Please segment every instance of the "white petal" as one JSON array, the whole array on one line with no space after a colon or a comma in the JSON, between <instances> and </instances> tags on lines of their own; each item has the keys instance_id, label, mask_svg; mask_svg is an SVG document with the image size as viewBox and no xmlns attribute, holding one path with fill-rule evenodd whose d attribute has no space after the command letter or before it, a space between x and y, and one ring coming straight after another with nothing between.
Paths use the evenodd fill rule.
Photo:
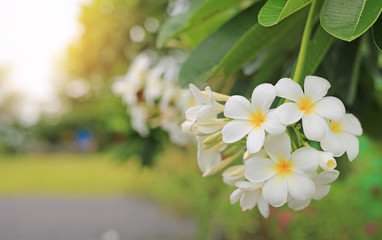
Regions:
<instances>
[{"instance_id":1,"label":"white petal","mask_svg":"<svg viewBox=\"0 0 382 240\"><path fill-rule=\"evenodd\" d=\"M345 108L343 103L342 102L342 101L335 97L326 97L314 103L314 112L319 114L319 115L328 119L336 121L340 121L344 116L345 112Z\"/></svg>"},{"instance_id":2,"label":"white petal","mask_svg":"<svg viewBox=\"0 0 382 240\"><path fill-rule=\"evenodd\" d=\"M287 78L283 78L279 80L275 86L277 91L277 96L295 101L296 102L303 97L304 97L304 95L300 85L291 79Z\"/></svg>"},{"instance_id":3,"label":"white petal","mask_svg":"<svg viewBox=\"0 0 382 240\"><path fill-rule=\"evenodd\" d=\"M263 182L255 183L256 182L240 181L238 182L236 182L235 186L243 190L250 191L259 189L261 186L262 188Z\"/></svg>"},{"instance_id":4,"label":"white petal","mask_svg":"<svg viewBox=\"0 0 382 240\"><path fill-rule=\"evenodd\" d=\"M247 139L246 145L247 147L247 151L250 153L255 153L259 151L260 151L264 144L265 134L264 129L261 127L254 127L249 133Z\"/></svg>"},{"instance_id":5,"label":"white petal","mask_svg":"<svg viewBox=\"0 0 382 240\"><path fill-rule=\"evenodd\" d=\"M269 215L270 212L268 203L265 201L262 195L260 195L258 199L257 205L260 212L262 216L266 218L270 216Z\"/></svg>"},{"instance_id":6,"label":"white petal","mask_svg":"<svg viewBox=\"0 0 382 240\"><path fill-rule=\"evenodd\" d=\"M280 158L289 159L291 150L291 144L289 136L285 133L281 133L283 134L275 135L270 135L272 134L267 135L264 146L265 149L270 158L277 162Z\"/></svg>"},{"instance_id":7,"label":"white petal","mask_svg":"<svg viewBox=\"0 0 382 240\"><path fill-rule=\"evenodd\" d=\"M241 96L235 95L231 97L230 97L226 103L224 109L224 115L229 118L240 119L249 119L251 114L253 111L251 103L245 98Z\"/></svg>"},{"instance_id":8,"label":"white petal","mask_svg":"<svg viewBox=\"0 0 382 240\"><path fill-rule=\"evenodd\" d=\"M240 200L240 204L242 211L248 211L254 208L257 202L258 198L260 194L260 191L247 191L243 193Z\"/></svg>"},{"instance_id":9,"label":"white petal","mask_svg":"<svg viewBox=\"0 0 382 240\"><path fill-rule=\"evenodd\" d=\"M288 202L288 207L296 211L302 210L303 209L310 205L311 199L302 200L292 199L292 200Z\"/></svg>"},{"instance_id":10,"label":"white petal","mask_svg":"<svg viewBox=\"0 0 382 240\"><path fill-rule=\"evenodd\" d=\"M276 88L271 84L265 83L257 86L253 91L251 100L252 104L256 110L261 110L265 111L269 109L274 100L276 96Z\"/></svg>"},{"instance_id":11,"label":"white petal","mask_svg":"<svg viewBox=\"0 0 382 240\"><path fill-rule=\"evenodd\" d=\"M197 136L198 148L197 156L198 164L200 169L203 173L218 163L222 160L221 154L218 150L218 149L213 148L203 149L202 143L205 139L207 137L201 136Z\"/></svg>"},{"instance_id":12,"label":"white petal","mask_svg":"<svg viewBox=\"0 0 382 240\"><path fill-rule=\"evenodd\" d=\"M341 124L343 128L344 131L354 135L361 136L363 131L360 123L358 119L352 114L345 114L344 118L341 120Z\"/></svg>"},{"instance_id":13,"label":"white petal","mask_svg":"<svg viewBox=\"0 0 382 240\"><path fill-rule=\"evenodd\" d=\"M197 122L194 125L195 129L195 133L198 135L208 135L216 132L220 130L224 127L226 123L221 121L215 120L211 119L213 120Z\"/></svg>"},{"instance_id":14,"label":"white petal","mask_svg":"<svg viewBox=\"0 0 382 240\"><path fill-rule=\"evenodd\" d=\"M331 86L329 82L325 79L320 77L314 76L307 76L304 81L304 91L306 96L309 96L312 100L314 102L322 98L327 94L328 90Z\"/></svg>"},{"instance_id":15,"label":"white petal","mask_svg":"<svg viewBox=\"0 0 382 240\"><path fill-rule=\"evenodd\" d=\"M211 119L216 118L216 115L220 113L212 106L209 105L201 107L196 116L195 120L198 121L204 120L207 119Z\"/></svg>"},{"instance_id":16,"label":"white petal","mask_svg":"<svg viewBox=\"0 0 382 240\"><path fill-rule=\"evenodd\" d=\"M285 178L284 177L280 177L277 175L275 175L269 179L264 185L263 190L263 196L264 200L270 204L275 207L280 207L280 206L284 205L287 200L288 191L287 186L287 182Z\"/></svg>"},{"instance_id":17,"label":"white petal","mask_svg":"<svg viewBox=\"0 0 382 240\"><path fill-rule=\"evenodd\" d=\"M339 134L335 134L332 130L329 130L327 135L321 140L320 145L323 150L330 152L332 152L335 157L340 156L344 154L345 150L345 143L343 139Z\"/></svg>"},{"instance_id":18,"label":"white petal","mask_svg":"<svg viewBox=\"0 0 382 240\"><path fill-rule=\"evenodd\" d=\"M292 154L290 158L290 162L292 162L293 169L298 171L301 172L310 172L314 171L318 168L319 152L315 149L311 147L304 147L297 150Z\"/></svg>"},{"instance_id":19,"label":"white petal","mask_svg":"<svg viewBox=\"0 0 382 240\"><path fill-rule=\"evenodd\" d=\"M240 189L236 189L236 190L232 192L230 196L230 200L231 204L233 204L237 202L240 198L242 195L244 191Z\"/></svg>"},{"instance_id":20,"label":"white petal","mask_svg":"<svg viewBox=\"0 0 382 240\"><path fill-rule=\"evenodd\" d=\"M359 152L359 141L357 137L353 135L346 133L341 134L345 142L345 146L347 155L350 161L353 161L357 156Z\"/></svg>"},{"instance_id":21,"label":"white petal","mask_svg":"<svg viewBox=\"0 0 382 240\"><path fill-rule=\"evenodd\" d=\"M295 123L301 119L304 114L304 111L301 111L296 103L292 102L288 102L286 103L285 103L276 108L276 115L280 122L287 125Z\"/></svg>"},{"instance_id":22,"label":"white petal","mask_svg":"<svg viewBox=\"0 0 382 240\"><path fill-rule=\"evenodd\" d=\"M316 187L316 191L312 197L315 200L321 200L323 198L329 193L330 187L329 185L321 185Z\"/></svg>"},{"instance_id":23,"label":"white petal","mask_svg":"<svg viewBox=\"0 0 382 240\"><path fill-rule=\"evenodd\" d=\"M249 121L245 120L233 120L225 125L222 130L222 138L224 142L228 143L232 143L237 141L241 139L246 135L247 135L252 128L252 126Z\"/></svg>"},{"instance_id":24,"label":"white petal","mask_svg":"<svg viewBox=\"0 0 382 240\"><path fill-rule=\"evenodd\" d=\"M334 181L338 178L339 174L339 171L335 170L331 170L333 171L326 171L322 172L317 176L314 178L314 182L318 185L321 185L328 184Z\"/></svg>"},{"instance_id":25,"label":"white petal","mask_svg":"<svg viewBox=\"0 0 382 240\"><path fill-rule=\"evenodd\" d=\"M275 163L271 160L266 158L260 157L255 157L249 159L245 161L245 167L244 176L249 180L253 182L262 182L272 177L276 172L276 170L274 166Z\"/></svg>"},{"instance_id":26,"label":"white petal","mask_svg":"<svg viewBox=\"0 0 382 240\"><path fill-rule=\"evenodd\" d=\"M287 179L288 192L295 198L299 200L305 200L311 197L315 192L315 185L313 181L308 177L298 172L292 171L292 173L288 175L287 175L286 179Z\"/></svg>"},{"instance_id":27,"label":"white petal","mask_svg":"<svg viewBox=\"0 0 382 240\"><path fill-rule=\"evenodd\" d=\"M312 114L306 114L302 117L302 121L303 129L305 136L310 140L319 141L323 139L325 137L329 130L328 123L320 116L314 113L310 113Z\"/></svg>"},{"instance_id":28,"label":"white petal","mask_svg":"<svg viewBox=\"0 0 382 240\"><path fill-rule=\"evenodd\" d=\"M267 132L271 134L280 134L284 132L286 128L286 126L280 122L276 115L275 110L271 110L266 113L266 114L264 123L262 125L266 131Z\"/></svg>"},{"instance_id":29,"label":"white petal","mask_svg":"<svg viewBox=\"0 0 382 240\"><path fill-rule=\"evenodd\" d=\"M193 84L189 84L189 87L192 94L194 98L198 105L203 104L208 104L208 100L206 96L203 95L199 88L198 88Z\"/></svg>"},{"instance_id":30,"label":"white petal","mask_svg":"<svg viewBox=\"0 0 382 240\"><path fill-rule=\"evenodd\" d=\"M198 113L204 106L200 105L196 105L198 106L194 106L186 110L186 113L185 111L184 115L186 119L191 121L195 121Z\"/></svg>"}]
</instances>

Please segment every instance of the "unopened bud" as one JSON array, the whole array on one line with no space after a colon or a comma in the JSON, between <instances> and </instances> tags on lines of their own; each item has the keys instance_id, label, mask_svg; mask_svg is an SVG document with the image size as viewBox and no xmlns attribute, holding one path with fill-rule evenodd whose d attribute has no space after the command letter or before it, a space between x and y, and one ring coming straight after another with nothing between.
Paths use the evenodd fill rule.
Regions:
<instances>
[{"instance_id":1,"label":"unopened bud","mask_svg":"<svg viewBox=\"0 0 382 240\"><path fill-rule=\"evenodd\" d=\"M319 164L322 169L326 171L331 171L335 169L337 165L336 161L333 156L333 153L329 152L320 152L319 159Z\"/></svg>"}]
</instances>

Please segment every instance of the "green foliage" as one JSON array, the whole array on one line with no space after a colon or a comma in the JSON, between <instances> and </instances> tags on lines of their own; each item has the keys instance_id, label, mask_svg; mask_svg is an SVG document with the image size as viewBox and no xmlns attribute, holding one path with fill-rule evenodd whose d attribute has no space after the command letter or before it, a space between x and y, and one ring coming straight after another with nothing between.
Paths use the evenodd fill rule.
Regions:
<instances>
[{"instance_id":1,"label":"green foliage","mask_svg":"<svg viewBox=\"0 0 382 240\"><path fill-rule=\"evenodd\" d=\"M253 15L257 15L262 5L261 3L257 3L241 13L228 22L204 41L200 45L190 56L182 66L179 76L180 85L185 86L190 83L197 83L204 82L218 72L222 72L225 77L235 72L261 52L280 40L286 38L292 30L298 29L301 25L299 20L303 19L303 13L298 14L289 20L271 28L263 27L254 20Z\"/></svg>"},{"instance_id":2,"label":"green foliage","mask_svg":"<svg viewBox=\"0 0 382 240\"><path fill-rule=\"evenodd\" d=\"M354 0L350 1L346 0L326 0L323 6L320 14L321 24L325 30L334 36L342 40L351 41L357 38L369 29L377 19L381 12L382 8L382 1L378 0Z\"/></svg>"},{"instance_id":3,"label":"green foliage","mask_svg":"<svg viewBox=\"0 0 382 240\"><path fill-rule=\"evenodd\" d=\"M373 34L374 42L380 51L382 51L382 17L381 15L373 26Z\"/></svg>"},{"instance_id":4,"label":"green foliage","mask_svg":"<svg viewBox=\"0 0 382 240\"><path fill-rule=\"evenodd\" d=\"M182 14L176 16L172 18L165 22L161 29L157 38L157 47L161 48L171 39L180 37L181 34L185 32L191 32L189 31L196 27L198 32L197 37L203 39L200 35L205 37L209 34L215 30L223 23L232 16L235 11L231 9L240 5L241 1L233 0L209 0L205 1L201 0L197 0L193 1L188 11Z\"/></svg>"},{"instance_id":5,"label":"green foliage","mask_svg":"<svg viewBox=\"0 0 382 240\"><path fill-rule=\"evenodd\" d=\"M312 1L310 0L291 0L287 1L283 0L268 0L262 8L259 13L258 19L260 24L266 27L272 26L278 23L290 15L299 10L307 5Z\"/></svg>"}]
</instances>

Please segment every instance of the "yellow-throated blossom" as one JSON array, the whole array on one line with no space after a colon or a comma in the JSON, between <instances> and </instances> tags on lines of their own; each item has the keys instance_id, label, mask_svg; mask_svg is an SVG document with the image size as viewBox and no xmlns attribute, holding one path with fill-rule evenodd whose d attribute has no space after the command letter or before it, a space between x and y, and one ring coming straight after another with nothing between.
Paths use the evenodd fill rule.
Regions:
<instances>
[{"instance_id":1,"label":"yellow-throated blossom","mask_svg":"<svg viewBox=\"0 0 382 240\"><path fill-rule=\"evenodd\" d=\"M270 84L260 84L253 90L252 94L251 103L245 98L241 96L235 95L229 98L225 105L224 114L226 117L234 119L225 125L222 130L223 142L230 143L236 142L248 135L246 143L248 153L254 153L260 151L264 143L265 132L272 134L279 134L285 131L285 125L281 124L277 118L274 111L269 109L276 96L276 88Z\"/></svg>"},{"instance_id":2,"label":"yellow-throated blossom","mask_svg":"<svg viewBox=\"0 0 382 240\"><path fill-rule=\"evenodd\" d=\"M270 158L258 157L254 157L245 161L245 176L249 181L259 183L265 181L262 193L265 201L274 206L277 207L281 206L287 202L288 193L294 198L300 200L305 200L311 197L315 192L315 185L311 179L305 174L315 171L318 166L318 161L319 155L316 149L309 147L303 147L290 154L291 150L291 144L289 136L285 133L278 135L267 135L265 142L264 147Z\"/></svg>"},{"instance_id":3,"label":"yellow-throated blossom","mask_svg":"<svg viewBox=\"0 0 382 240\"><path fill-rule=\"evenodd\" d=\"M321 148L327 151L332 152L334 156L341 156L346 151L348 157L350 161L353 161L357 156L359 152L359 139L355 136L360 136L363 131L360 123L358 119L352 114L345 114L343 118L338 121L329 121L329 131L327 135L321 141Z\"/></svg>"},{"instance_id":4,"label":"yellow-throated blossom","mask_svg":"<svg viewBox=\"0 0 382 240\"><path fill-rule=\"evenodd\" d=\"M306 76L304 84L304 93L299 84L288 78L280 79L275 86L277 90L277 96L291 100L292 102L287 102L283 104L276 109L276 114L281 122L288 125L295 123L301 119L304 133L307 139L318 141L322 140L328 132L329 128L326 119L338 121L345 115L345 108L342 102L337 97L324 97L330 87L330 83L326 80L322 78L314 76Z\"/></svg>"}]
</instances>

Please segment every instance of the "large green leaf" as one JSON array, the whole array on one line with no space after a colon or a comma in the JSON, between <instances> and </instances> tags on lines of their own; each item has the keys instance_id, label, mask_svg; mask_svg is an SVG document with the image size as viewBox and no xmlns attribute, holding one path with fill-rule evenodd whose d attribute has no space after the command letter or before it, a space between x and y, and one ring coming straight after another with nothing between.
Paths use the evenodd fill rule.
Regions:
<instances>
[{"instance_id":1,"label":"large green leaf","mask_svg":"<svg viewBox=\"0 0 382 240\"><path fill-rule=\"evenodd\" d=\"M380 51L382 51L382 16L380 16L373 26L373 37L375 45L377 46Z\"/></svg>"},{"instance_id":2,"label":"large green leaf","mask_svg":"<svg viewBox=\"0 0 382 240\"><path fill-rule=\"evenodd\" d=\"M334 38L329 34L319 25L313 37L310 41L308 45L305 62L304 63L303 72L302 76L313 75L330 47L332 43Z\"/></svg>"},{"instance_id":3,"label":"large green leaf","mask_svg":"<svg viewBox=\"0 0 382 240\"><path fill-rule=\"evenodd\" d=\"M257 23L255 16L259 11L262 4L256 4L232 19L205 40L199 46L190 56L181 67L179 78L180 83L183 87L190 83L200 83L205 81L210 78L215 74L220 71L226 76L235 72L261 52L277 41L282 39L299 29L303 27L303 20L306 15L305 11L294 15L293 17L273 27L266 28Z\"/></svg>"},{"instance_id":4,"label":"large green leaf","mask_svg":"<svg viewBox=\"0 0 382 240\"><path fill-rule=\"evenodd\" d=\"M282 0L268 0L267 2L262 8L259 13L258 20L260 24L267 27L272 26L276 24L285 18L304 7L312 1L313 0L288 0L290 1Z\"/></svg>"},{"instance_id":5,"label":"large green leaf","mask_svg":"<svg viewBox=\"0 0 382 240\"><path fill-rule=\"evenodd\" d=\"M342 40L351 41L357 38L370 28L377 19L382 10L382 0L326 0L322 8L320 15L321 24L325 30L334 36Z\"/></svg>"},{"instance_id":6,"label":"large green leaf","mask_svg":"<svg viewBox=\"0 0 382 240\"><path fill-rule=\"evenodd\" d=\"M188 29L194 26L200 26L204 24L208 24L211 25L211 19L217 18L222 20L214 23L215 27L210 26L211 30L216 30L227 18L220 19L219 15L226 13L230 9L236 6L238 6L244 1L232 0L194 0L189 10L184 13L169 19L164 24L161 28L157 38L157 47L162 47L171 39L176 37L183 32ZM226 17L230 17L229 13ZM201 32L202 34L205 32Z\"/></svg>"}]
</instances>

